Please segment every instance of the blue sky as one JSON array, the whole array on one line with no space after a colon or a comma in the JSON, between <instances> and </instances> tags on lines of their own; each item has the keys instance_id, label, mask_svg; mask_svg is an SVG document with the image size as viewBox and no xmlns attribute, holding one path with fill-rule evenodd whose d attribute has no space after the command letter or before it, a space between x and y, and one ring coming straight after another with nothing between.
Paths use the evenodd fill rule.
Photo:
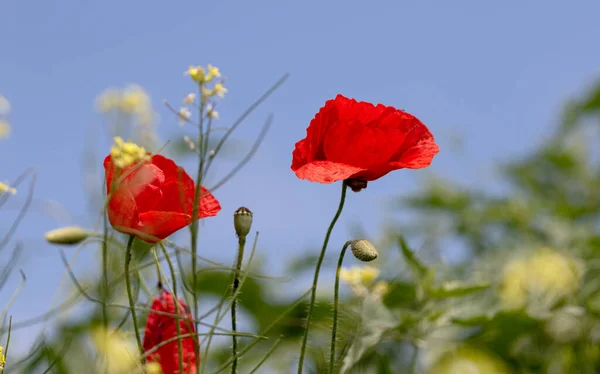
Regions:
<instances>
[{"instance_id":1,"label":"blue sky","mask_svg":"<svg viewBox=\"0 0 600 374\"><path fill-rule=\"evenodd\" d=\"M587 89L600 75L600 51L597 47L599 3L594 1L499 2L335 1L227 1L208 3L193 1L33 1L3 0L0 4L0 93L12 102L12 136L0 142L0 180L14 180L25 168L37 166L36 204L16 236L27 246L19 265L28 275L28 283L11 312L18 321L46 311L64 270L56 250L43 241L43 232L67 223L91 227L95 218L88 215L81 160L91 136L106 124L94 110L94 98L107 87L136 83L148 90L161 117L158 129L163 139L184 134L160 101L167 99L175 105L194 87L182 74L189 64L216 64L226 76L229 93L219 105L220 124L227 125L286 71L292 75L285 85L248 119L235 138L249 140L258 133L267 113L274 113L275 124L255 158L235 179L214 193L224 206L220 215L205 222L202 241L205 256L229 262L233 260L235 245L231 214L243 204L255 212L254 228L261 231L260 250L274 266L271 275L277 275L284 260L303 251L317 251L338 202L339 186L314 184L298 180L289 168L294 143L305 136L305 127L324 102L339 93L361 100L379 102L405 109L429 126L442 150L427 171L400 171L390 174L359 194L350 194L345 212L332 238L331 248L338 248L351 237L350 225L360 222L373 237L386 216L386 199L418 189L420 178L435 172L466 184L493 188L496 183L492 167L496 161L518 156L545 138L555 125L565 100ZM6 228L27 193L22 187L9 208L0 213L0 234ZM59 221L43 212L50 200L59 203L67 214ZM16 333L13 347L24 347L34 335ZM0 294L2 306L19 281L16 276ZM108 143L101 139L93 143L100 155L108 152ZM453 138L458 135L463 139L461 152L456 152Z\"/></svg>"}]
</instances>

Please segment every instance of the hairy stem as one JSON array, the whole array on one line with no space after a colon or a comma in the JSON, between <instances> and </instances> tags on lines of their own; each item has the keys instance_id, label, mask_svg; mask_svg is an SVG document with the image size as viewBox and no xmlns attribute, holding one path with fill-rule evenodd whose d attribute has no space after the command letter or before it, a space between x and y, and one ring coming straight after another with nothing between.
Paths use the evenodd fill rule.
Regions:
<instances>
[{"instance_id":1,"label":"hairy stem","mask_svg":"<svg viewBox=\"0 0 600 374\"><path fill-rule=\"evenodd\" d=\"M133 295L131 287L130 276L130 267L132 247L135 237L136 236L130 235L127 245L126 249L125 270L125 278L130 310L132 318L136 339L137 344L140 355L143 355L143 348L142 344L141 337L139 330Z\"/></svg>"},{"instance_id":2,"label":"hairy stem","mask_svg":"<svg viewBox=\"0 0 600 374\"><path fill-rule=\"evenodd\" d=\"M171 273L172 281L172 289L175 301L174 303L175 307L176 321L176 330L178 346L179 368L179 374L183 374L183 346L181 338L180 313L181 306L179 301L177 289L177 279L174 267L169 255L165 246L161 243L161 248L166 259Z\"/></svg>"},{"instance_id":3,"label":"hairy stem","mask_svg":"<svg viewBox=\"0 0 600 374\"><path fill-rule=\"evenodd\" d=\"M246 236L240 236L238 239L238 250L237 259L233 282L232 289L232 296L233 298L231 306L231 310L232 336L232 352L234 359L232 365L232 374L236 374L237 372L238 357L237 350L237 338L236 334L237 330L237 318L236 314L237 304L237 297L236 293L238 289L240 280L240 272L242 265L243 257L246 241Z\"/></svg>"},{"instance_id":4,"label":"hairy stem","mask_svg":"<svg viewBox=\"0 0 600 374\"><path fill-rule=\"evenodd\" d=\"M351 242L349 241L344 245L340 254L336 270L336 276L334 290L334 299L333 320L331 340L330 358L329 367L329 373L333 374L335 358L336 335L337 331L338 310L339 300L339 286L340 274L344 256L347 249Z\"/></svg>"},{"instance_id":5,"label":"hairy stem","mask_svg":"<svg viewBox=\"0 0 600 374\"><path fill-rule=\"evenodd\" d=\"M311 300L309 306L301 348L298 369L298 374L302 374L303 365L305 356L307 342L310 324L316 298L317 285L321 266L324 259L330 236L335 225L342 212L345 200L347 188L346 182L343 182L341 196L339 206L335 215L328 228L320 254L316 266L311 292Z\"/></svg>"}]
</instances>

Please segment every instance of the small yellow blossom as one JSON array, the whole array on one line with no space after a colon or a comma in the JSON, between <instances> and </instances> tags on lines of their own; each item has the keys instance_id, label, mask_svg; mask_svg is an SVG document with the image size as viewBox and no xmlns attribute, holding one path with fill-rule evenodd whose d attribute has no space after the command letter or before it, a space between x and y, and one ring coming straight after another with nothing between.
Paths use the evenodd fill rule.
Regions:
<instances>
[{"instance_id":1,"label":"small yellow blossom","mask_svg":"<svg viewBox=\"0 0 600 374\"><path fill-rule=\"evenodd\" d=\"M92 340L98 352L104 357L105 371L116 374L127 374L132 372L137 366L137 350L132 340L127 338L122 334L117 332L113 332L98 328L92 332Z\"/></svg>"},{"instance_id":2,"label":"small yellow blossom","mask_svg":"<svg viewBox=\"0 0 600 374\"><path fill-rule=\"evenodd\" d=\"M219 117L219 113L218 112L214 110L213 106L211 104L207 104L206 115L211 118L216 119L220 118Z\"/></svg>"},{"instance_id":3,"label":"small yellow blossom","mask_svg":"<svg viewBox=\"0 0 600 374\"><path fill-rule=\"evenodd\" d=\"M221 77L221 75L218 68L210 64L208 64L207 68L208 72L205 80L206 82L210 82L215 77Z\"/></svg>"},{"instance_id":4,"label":"small yellow blossom","mask_svg":"<svg viewBox=\"0 0 600 374\"><path fill-rule=\"evenodd\" d=\"M445 354L431 367L426 372L429 374L508 374L511 372L507 365L498 358L484 351L466 347L459 347Z\"/></svg>"},{"instance_id":5,"label":"small yellow blossom","mask_svg":"<svg viewBox=\"0 0 600 374\"><path fill-rule=\"evenodd\" d=\"M201 84L205 82L205 71L203 67L201 66L190 66L186 72L185 74L190 76L195 82L201 83Z\"/></svg>"},{"instance_id":6,"label":"small yellow blossom","mask_svg":"<svg viewBox=\"0 0 600 374\"><path fill-rule=\"evenodd\" d=\"M360 280L359 269L355 267L351 268L341 268L340 271L340 279L346 283L350 285L355 285L360 283Z\"/></svg>"},{"instance_id":7,"label":"small yellow blossom","mask_svg":"<svg viewBox=\"0 0 600 374\"><path fill-rule=\"evenodd\" d=\"M8 115L11 109L10 102L4 96L0 95L0 116L3 116Z\"/></svg>"},{"instance_id":8,"label":"small yellow blossom","mask_svg":"<svg viewBox=\"0 0 600 374\"><path fill-rule=\"evenodd\" d=\"M575 260L562 253L546 248L542 248L527 256L511 261L504 267L500 292L500 297L507 308L516 309L526 306L533 300L549 306L555 302L577 291L581 282L582 272Z\"/></svg>"},{"instance_id":9,"label":"small yellow blossom","mask_svg":"<svg viewBox=\"0 0 600 374\"><path fill-rule=\"evenodd\" d=\"M125 89L122 95L120 106L121 110L125 113L132 114L137 114L142 113L147 111L150 106L150 99L148 95L140 86L134 85L128 85Z\"/></svg>"},{"instance_id":10,"label":"small yellow blossom","mask_svg":"<svg viewBox=\"0 0 600 374\"><path fill-rule=\"evenodd\" d=\"M196 94L192 93L191 93L184 98L183 102L186 104L192 104L195 100Z\"/></svg>"},{"instance_id":11,"label":"small yellow blossom","mask_svg":"<svg viewBox=\"0 0 600 374\"><path fill-rule=\"evenodd\" d=\"M12 195L16 194L16 189L9 186L7 182L0 182L0 196L5 193L14 194Z\"/></svg>"},{"instance_id":12,"label":"small yellow blossom","mask_svg":"<svg viewBox=\"0 0 600 374\"><path fill-rule=\"evenodd\" d=\"M144 367L144 373L147 374L162 374L163 372L161 366L158 362L148 362L150 363L146 363Z\"/></svg>"},{"instance_id":13,"label":"small yellow blossom","mask_svg":"<svg viewBox=\"0 0 600 374\"><path fill-rule=\"evenodd\" d=\"M205 99L216 96L223 98L225 93L229 91L224 87L222 83L216 83L211 90L207 88L208 87L202 86L201 91L202 89L202 94Z\"/></svg>"},{"instance_id":14,"label":"small yellow blossom","mask_svg":"<svg viewBox=\"0 0 600 374\"><path fill-rule=\"evenodd\" d=\"M182 125L190 119L191 115L191 114L190 110L186 107L181 107L178 113L179 120L179 124Z\"/></svg>"},{"instance_id":15,"label":"small yellow blossom","mask_svg":"<svg viewBox=\"0 0 600 374\"><path fill-rule=\"evenodd\" d=\"M4 370L5 364L6 362L5 357L3 353L3 348L4 347L0 346L0 369Z\"/></svg>"},{"instance_id":16,"label":"small yellow blossom","mask_svg":"<svg viewBox=\"0 0 600 374\"><path fill-rule=\"evenodd\" d=\"M8 136L10 133L10 126L8 122L4 120L0 119L0 139L1 139Z\"/></svg>"},{"instance_id":17,"label":"small yellow blossom","mask_svg":"<svg viewBox=\"0 0 600 374\"><path fill-rule=\"evenodd\" d=\"M361 282L365 285L369 285L379 276L380 272L380 270L376 268L369 266L365 266L361 268L359 274Z\"/></svg>"},{"instance_id":18,"label":"small yellow blossom","mask_svg":"<svg viewBox=\"0 0 600 374\"><path fill-rule=\"evenodd\" d=\"M389 290L389 286L388 282L384 281L379 281L374 285L373 289L373 293L376 295L381 297L386 295L387 294Z\"/></svg>"},{"instance_id":19,"label":"small yellow blossom","mask_svg":"<svg viewBox=\"0 0 600 374\"><path fill-rule=\"evenodd\" d=\"M132 142L124 142L121 137L115 137L114 139L115 145L111 149L111 153L112 161L115 166L119 168L124 168L129 165L134 164L140 161L150 159L150 157L147 153L144 148L139 146Z\"/></svg>"},{"instance_id":20,"label":"small yellow blossom","mask_svg":"<svg viewBox=\"0 0 600 374\"><path fill-rule=\"evenodd\" d=\"M222 83L219 83L215 84L212 90L213 94L221 98L223 98L225 93L229 92L228 91L227 89L223 87Z\"/></svg>"},{"instance_id":21,"label":"small yellow blossom","mask_svg":"<svg viewBox=\"0 0 600 374\"><path fill-rule=\"evenodd\" d=\"M196 144L194 142L189 136L185 135L183 138L184 142L187 144L190 149L190 150L194 150L196 148Z\"/></svg>"}]
</instances>

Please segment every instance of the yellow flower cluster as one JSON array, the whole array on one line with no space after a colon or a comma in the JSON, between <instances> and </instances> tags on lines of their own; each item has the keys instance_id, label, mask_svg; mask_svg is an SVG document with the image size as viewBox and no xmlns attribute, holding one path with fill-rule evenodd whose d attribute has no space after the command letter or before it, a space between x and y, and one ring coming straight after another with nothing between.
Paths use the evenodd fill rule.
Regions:
<instances>
[{"instance_id":1,"label":"yellow flower cluster","mask_svg":"<svg viewBox=\"0 0 600 374\"><path fill-rule=\"evenodd\" d=\"M0 346L0 368L3 372L5 365L6 361L5 357L3 353L3 348L4 347Z\"/></svg>"},{"instance_id":2,"label":"yellow flower cluster","mask_svg":"<svg viewBox=\"0 0 600 374\"><path fill-rule=\"evenodd\" d=\"M427 370L428 374L489 374L508 374L512 373L506 364L496 357L486 352L476 349L468 347L459 347L445 354Z\"/></svg>"},{"instance_id":3,"label":"yellow flower cluster","mask_svg":"<svg viewBox=\"0 0 600 374\"><path fill-rule=\"evenodd\" d=\"M8 182L0 182L0 196L5 193L13 194L13 196L16 192L16 189L11 187L6 183Z\"/></svg>"},{"instance_id":4,"label":"yellow flower cluster","mask_svg":"<svg viewBox=\"0 0 600 374\"><path fill-rule=\"evenodd\" d=\"M500 293L503 304L510 309L516 309L524 307L534 302L549 306L577 290L579 287L582 275L582 270L576 261L565 254L548 248L541 248L529 255L514 260L505 265L503 272Z\"/></svg>"},{"instance_id":5,"label":"yellow flower cluster","mask_svg":"<svg viewBox=\"0 0 600 374\"><path fill-rule=\"evenodd\" d=\"M0 95L0 139L8 136L10 132L10 126L8 121L6 118L10 112L10 104L8 100L4 96Z\"/></svg>"},{"instance_id":6,"label":"yellow flower cluster","mask_svg":"<svg viewBox=\"0 0 600 374\"><path fill-rule=\"evenodd\" d=\"M340 279L351 286L354 293L360 296L365 296L370 292L376 296L383 296L388 292L389 284L385 281L379 281L373 285L373 283L380 273L379 269L369 266L358 267L344 268L340 269Z\"/></svg>"},{"instance_id":7,"label":"yellow flower cluster","mask_svg":"<svg viewBox=\"0 0 600 374\"><path fill-rule=\"evenodd\" d=\"M137 116L140 122L145 123L151 123L154 115L151 103L151 99L144 89L137 85L127 85L124 89L112 88L105 90L97 99L97 108L100 112L105 113L115 110L119 111L124 114Z\"/></svg>"},{"instance_id":8,"label":"yellow flower cluster","mask_svg":"<svg viewBox=\"0 0 600 374\"><path fill-rule=\"evenodd\" d=\"M128 166L144 160L149 160L150 157L144 148L139 146L132 142L124 142L121 137L115 137L114 139L115 145L112 146L111 151L111 155L112 161L115 166L119 168L124 168Z\"/></svg>"},{"instance_id":9,"label":"yellow flower cluster","mask_svg":"<svg viewBox=\"0 0 600 374\"><path fill-rule=\"evenodd\" d=\"M104 359L103 369L107 372L117 374L128 374L136 369L138 360L136 347L134 343L131 339L127 339L123 334L98 328L92 332L91 337L96 349Z\"/></svg>"},{"instance_id":10,"label":"yellow flower cluster","mask_svg":"<svg viewBox=\"0 0 600 374\"><path fill-rule=\"evenodd\" d=\"M190 66L185 74L190 76L194 82L198 83L201 88L202 98L205 102L210 98L215 96L223 98L227 90L223 85L223 81L216 82L212 88L208 88L207 84L212 82L216 78L220 78L221 76L219 69L210 64L205 68L201 66ZM190 96L188 94L187 100Z\"/></svg>"}]
</instances>

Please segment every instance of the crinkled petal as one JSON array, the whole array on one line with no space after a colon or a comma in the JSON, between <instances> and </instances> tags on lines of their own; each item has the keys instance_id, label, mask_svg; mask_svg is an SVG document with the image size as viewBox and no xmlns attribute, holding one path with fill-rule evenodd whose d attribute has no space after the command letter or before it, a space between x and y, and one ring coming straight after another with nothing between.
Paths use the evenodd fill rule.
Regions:
<instances>
[{"instance_id":1,"label":"crinkled petal","mask_svg":"<svg viewBox=\"0 0 600 374\"><path fill-rule=\"evenodd\" d=\"M338 181L347 179L352 176L363 171L362 168L340 163L328 161L315 161L306 164L296 170L294 170L298 178L307 180L312 182L323 183L332 183Z\"/></svg>"},{"instance_id":2,"label":"crinkled petal","mask_svg":"<svg viewBox=\"0 0 600 374\"><path fill-rule=\"evenodd\" d=\"M139 221L141 229L145 235L139 235L140 239L145 241L151 243L164 239L180 229L191 223L191 217L186 214L174 212L156 211L150 211L139 214Z\"/></svg>"}]
</instances>

